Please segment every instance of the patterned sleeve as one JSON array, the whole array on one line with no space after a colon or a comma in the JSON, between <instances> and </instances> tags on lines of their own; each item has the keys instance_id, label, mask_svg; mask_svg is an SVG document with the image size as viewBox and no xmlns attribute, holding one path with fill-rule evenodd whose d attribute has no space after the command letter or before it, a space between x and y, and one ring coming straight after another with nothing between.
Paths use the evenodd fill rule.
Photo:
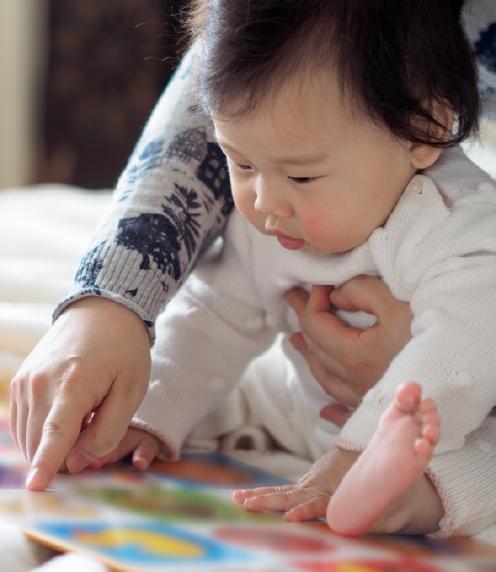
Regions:
<instances>
[{"instance_id":1,"label":"patterned sleeve","mask_svg":"<svg viewBox=\"0 0 496 572\"><path fill-rule=\"evenodd\" d=\"M467 9L464 15L464 25L466 33L474 48L479 70L479 85L483 103L483 113L491 118L496 120L496 3L492 0L475 0L467 4Z\"/></svg>"},{"instance_id":2,"label":"patterned sleeve","mask_svg":"<svg viewBox=\"0 0 496 572\"><path fill-rule=\"evenodd\" d=\"M154 323L159 310L174 294L188 275L201 254L222 231L233 206L225 158L214 139L210 122L198 108L194 68L199 47L193 46L185 56L153 112L123 174L118 181L110 211L95 235L89 249L80 262L73 288L55 309L54 319L71 303L86 296L100 296L119 302L137 313L149 329L150 337L154 341Z\"/></svg>"}]
</instances>

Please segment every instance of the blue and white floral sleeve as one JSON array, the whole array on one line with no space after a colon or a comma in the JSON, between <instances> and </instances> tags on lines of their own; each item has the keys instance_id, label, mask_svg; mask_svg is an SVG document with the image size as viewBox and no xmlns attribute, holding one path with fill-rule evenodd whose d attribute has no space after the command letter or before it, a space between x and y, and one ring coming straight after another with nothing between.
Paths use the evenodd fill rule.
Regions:
<instances>
[{"instance_id":1,"label":"blue and white floral sleeve","mask_svg":"<svg viewBox=\"0 0 496 572\"><path fill-rule=\"evenodd\" d=\"M81 260L75 278L74 288L58 305L54 314L55 319L69 303L86 296L102 296L119 302L137 313L149 329L151 339L154 340L154 323L159 310L174 294L188 275L203 251L222 231L233 205L224 155L215 142L210 122L198 108L194 70L197 48L193 47L186 55L153 112L123 174L117 184L110 213L93 238L90 249Z\"/></svg>"}]
</instances>

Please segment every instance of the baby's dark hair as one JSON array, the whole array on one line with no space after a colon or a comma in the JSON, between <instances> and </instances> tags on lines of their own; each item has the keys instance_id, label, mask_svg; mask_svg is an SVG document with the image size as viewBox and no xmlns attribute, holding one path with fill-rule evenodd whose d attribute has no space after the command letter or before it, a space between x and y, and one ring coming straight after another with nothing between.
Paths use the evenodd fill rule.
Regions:
<instances>
[{"instance_id":1,"label":"baby's dark hair","mask_svg":"<svg viewBox=\"0 0 496 572\"><path fill-rule=\"evenodd\" d=\"M477 73L473 52L460 23L464 0L196 0L190 20L192 35L201 39L204 48L200 74L200 94L203 105L208 112L232 111L232 102L236 102L235 114L244 114L254 110L263 98L287 79L302 71L330 70L336 73L341 91L354 108L360 110L373 120L387 127L393 135L406 140L442 147L453 146L478 131L480 103L477 87ZM450 130L436 118L436 107L448 107L455 118Z\"/></svg>"}]
</instances>

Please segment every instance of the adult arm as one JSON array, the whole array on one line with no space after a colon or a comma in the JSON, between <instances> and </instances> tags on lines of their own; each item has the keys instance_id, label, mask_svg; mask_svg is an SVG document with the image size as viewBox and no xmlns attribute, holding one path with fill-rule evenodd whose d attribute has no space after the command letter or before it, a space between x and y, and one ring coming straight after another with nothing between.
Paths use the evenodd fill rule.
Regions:
<instances>
[{"instance_id":1,"label":"adult arm","mask_svg":"<svg viewBox=\"0 0 496 572\"><path fill-rule=\"evenodd\" d=\"M154 335L154 322L160 307L171 298L194 265L203 250L222 229L232 208L232 202L224 157L214 140L207 120L196 105L195 46L187 55L158 103L128 164L118 183L111 211L95 236L91 248L84 257L77 272L74 288L56 309L54 325L29 356L12 382L11 401L11 432L32 465L27 485L34 490L45 488L66 459L68 470L77 471L113 449L121 439L148 386L150 362L149 344ZM82 422L93 414L91 422L81 434Z\"/></svg>"},{"instance_id":2,"label":"adult arm","mask_svg":"<svg viewBox=\"0 0 496 572\"><path fill-rule=\"evenodd\" d=\"M91 247L81 261L75 277L74 289L58 305L54 314L55 319L74 300L87 296L98 296L116 301L134 311L142 320L153 338L155 320L161 307L170 300L192 269L201 253L221 231L233 206L226 163L223 154L215 141L210 122L198 106L197 100L195 64L198 48L194 45L186 55L156 106L132 155L127 166L118 181L109 214L93 238Z\"/></svg>"}]
</instances>

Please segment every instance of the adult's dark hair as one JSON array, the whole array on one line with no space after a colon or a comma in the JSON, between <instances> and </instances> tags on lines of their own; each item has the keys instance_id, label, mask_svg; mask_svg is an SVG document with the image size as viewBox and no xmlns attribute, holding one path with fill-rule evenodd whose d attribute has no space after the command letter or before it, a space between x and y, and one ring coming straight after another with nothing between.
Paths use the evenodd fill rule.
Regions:
<instances>
[{"instance_id":1,"label":"adult's dark hair","mask_svg":"<svg viewBox=\"0 0 496 572\"><path fill-rule=\"evenodd\" d=\"M336 73L342 93L353 106L386 127L399 138L443 147L455 145L478 130L480 104L477 86L477 71L471 47L463 31L460 17L464 4L463 0L196 0L189 25L194 36L202 40L203 56L200 74L200 93L203 104L209 112L224 110L236 102L236 114L252 112L263 98L288 78L302 71L319 72L326 70ZM454 112L455 121L449 133L436 118L436 105L447 106Z\"/></svg>"}]
</instances>

